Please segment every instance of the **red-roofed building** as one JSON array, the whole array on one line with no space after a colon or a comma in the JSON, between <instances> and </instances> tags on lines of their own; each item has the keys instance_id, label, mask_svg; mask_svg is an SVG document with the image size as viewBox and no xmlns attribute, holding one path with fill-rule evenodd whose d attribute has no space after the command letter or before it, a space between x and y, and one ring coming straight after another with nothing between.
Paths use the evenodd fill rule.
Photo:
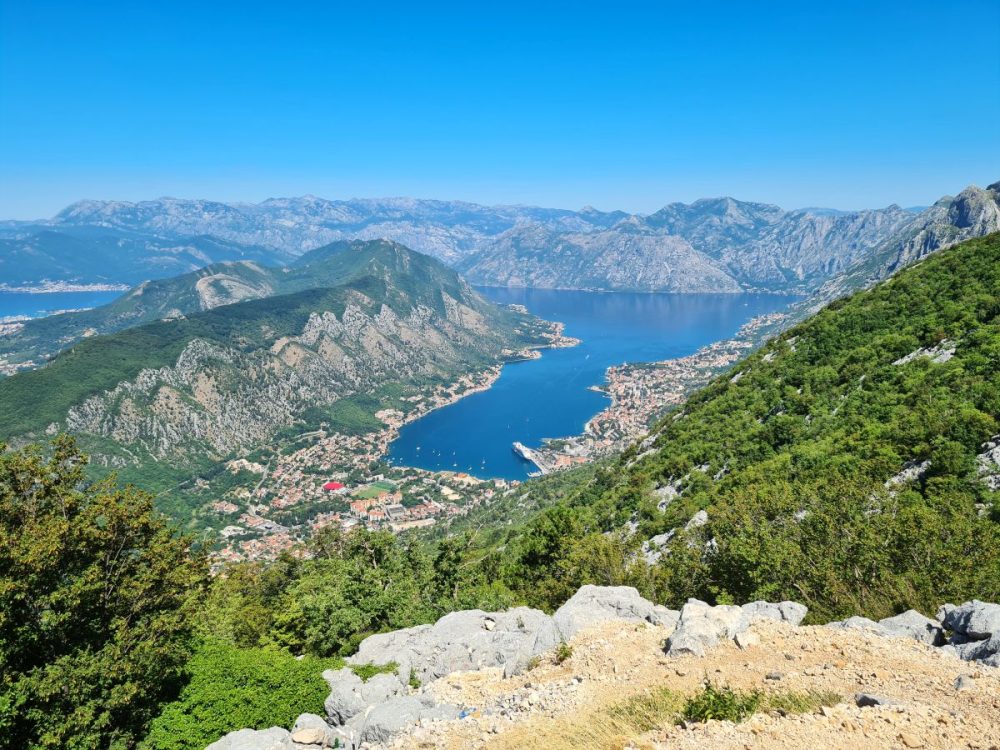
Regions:
<instances>
[{"instance_id":1,"label":"red-roofed building","mask_svg":"<svg viewBox=\"0 0 1000 750\"><path fill-rule=\"evenodd\" d=\"M328 481L323 486L323 490L330 492L333 492L337 494L346 494L347 490L346 486L340 482L332 481Z\"/></svg>"}]
</instances>

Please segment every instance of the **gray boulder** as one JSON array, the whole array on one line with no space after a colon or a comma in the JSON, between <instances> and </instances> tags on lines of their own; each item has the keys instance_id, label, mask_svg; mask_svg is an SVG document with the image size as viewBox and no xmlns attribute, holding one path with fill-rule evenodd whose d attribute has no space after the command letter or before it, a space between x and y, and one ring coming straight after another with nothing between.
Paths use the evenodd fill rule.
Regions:
<instances>
[{"instance_id":1,"label":"gray boulder","mask_svg":"<svg viewBox=\"0 0 1000 750\"><path fill-rule=\"evenodd\" d=\"M230 733L208 746L205 750L296 750L289 731L279 727L273 727L263 730L244 729Z\"/></svg>"},{"instance_id":2,"label":"gray boulder","mask_svg":"<svg viewBox=\"0 0 1000 750\"><path fill-rule=\"evenodd\" d=\"M977 640L983 640L988 639L994 634L1000 633L1000 604L987 603L975 600L958 605L945 604L938 610L938 619L942 621L945 627L970 639Z\"/></svg>"},{"instance_id":3,"label":"gray boulder","mask_svg":"<svg viewBox=\"0 0 1000 750\"><path fill-rule=\"evenodd\" d=\"M712 647L722 638L732 638L747 626L743 619L743 613L741 607L730 605L711 606L699 600L691 599L682 607L676 628L667 641L666 648L667 653L672 656L692 655L697 656L704 656L706 649Z\"/></svg>"},{"instance_id":4,"label":"gray boulder","mask_svg":"<svg viewBox=\"0 0 1000 750\"><path fill-rule=\"evenodd\" d=\"M896 616L879 620L878 625L890 635L898 637L907 637L929 645L938 646L944 644L944 633L940 622L927 617L915 610L911 609Z\"/></svg>"},{"instance_id":5,"label":"gray boulder","mask_svg":"<svg viewBox=\"0 0 1000 750\"><path fill-rule=\"evenodd\" d=\"M435 719L455 719L459 714L457 707L443 704L429 707L418 698L411 696L400 696L374 706L352 718L348 724L348 728L354 731L358 743L387 743L396 735L422 720Z\"/></svg>"},{"instance_id":6,"label":"gray boulder","mask_svg":"<svg viewBox=\"0 0 1000 750\"><path fill-rule=\"evenodd\" d=\"M874 633L882 635L888 635L888 632L877 622L865 617L857 616L853 616L844 620L828 623L828 627L871 631Z\"/></svg>"},{"instance_id":7,"label":"gray boulder","mask_svg":"<svg viewBox=\"0 0 1000 750\"><path fill-rule=\"evenodd\" d=\"M348 659L349 663L386 665L394 661L398 666L398 674L407 680L412 672L423 684L457 671L496 667L503 668L505 677L522 672L533 657L553 648L563 640L552 618L538 610L522 607L503 612L488 613L477 609L447 614L431 626L424 626L372 636L362 642L357 653Z\"/></svg>"},{"instance_id":8,"label":"gray boulder","mask_svg":"<svg viewBox=\"0 0 1000 750\"><path fill-rule=\"evenodd\" d=\"M733 639L755 623L770 621L788 622L793 625L799 625L808 612L807 607L798 603L787 601L776 603L757 601L740 606L730 605L711 606L699 600L691 599L683 606L676 628L667 642L667 653L672 656L688 655L703 656L706 649L712 647L721 639Z\"/></svg>"},{"instance_id":9,"label":"gray boulder","mask_svg":"<svg viewBox=\"0 0 1000 750\"><path fill-rule=\"evenodd\" d=\"M336 725L346 724L350 719L373 705L384 702L406 691L404 686L395 674L378 674L363 682L349 667L334 671L329 669L322 674L330 687L331 691L324 704L329 719Z\"/></svg>"},{"instance_id":10,"label":"gray boulder","mask_svg":"<svg viewBox=\"0 0 1000 750\"><path fill-rule=\"evenodd\" d=\"M764 601L756 601L742 605L741 610L748 625L760 621L769 619L789 623L795 626L799 626L809 611L805 605L796 602L786 601L775 603L771 603Z\"/></svg>"},{"instance_id":11,"label":"gray boulder","mask_svg":"<svg viewBox=\"0 0 1000 750\"><path fill-rule=\"evenodd\" d=\"M944 633L939 622L929 618L914 610L909 610L898 615L877 622L865 617L855 616L839 621L829 623L827 627L861 630L877 635L887 637L906 637L935 646L940 645L944 642Z\"/></svg>"},{"instance_id":12,"label":"gray boulder","mask_svg":"<svg viewBox=\"0 0 1000 750\"><path fill-rule=\"evenodd\" d=\"M1000 659L1000 631L989 639L973 640L957 636L953 638L951 644L960 658L966 661L979 661L994 667Z\"/></svg>"},{"instance_id":13,"label":"gray boulder","mask_svg":"<svg viewBox=\"0 0 1000 750\"><path fill-rule=\"evenodd\" d=\"M611 587L603 587L592 585L585 585L555 612L553 619L556 626L564 638L568 640L584 629L598 623L613 620L643 621L666 627L673 627L679 619L679 613L661 606L656 605L641 597L635 588L623 586Z\"/></svg>"}]
</instances>

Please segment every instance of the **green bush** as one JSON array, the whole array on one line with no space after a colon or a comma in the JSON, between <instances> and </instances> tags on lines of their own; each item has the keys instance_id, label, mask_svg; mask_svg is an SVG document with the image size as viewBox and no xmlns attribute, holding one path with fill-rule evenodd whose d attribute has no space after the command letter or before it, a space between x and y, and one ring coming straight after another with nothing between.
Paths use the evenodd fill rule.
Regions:
<instances>
[{"instance_id":1,"label":"green bush","mask_svg":"<svg viewBox=\"0 0 1000 750\"><path fill-rule=\"evenodd\" d=\"M711 720L721 720L740 722L757 711L760 707L764 698L761 692L740 693L726 686L718 687L707 681L701 691L687 699L681 713L684 720L692 722L705 722Z\"/></svg>"},{"instance_id":2,"label":"green bush","mask_svg":"<svg viewBox=\"0 0 1000 750\"><path fill-rule=\"evenodd\" d=\"M46 459L38 446L8 453L0 442L0 746L12 748L121 749L134 747L163 702L175 696L193 646L193 615L206 571L203 559L190 553L190 540L176 535L153 510L150 496L132 488L118 489L110 480L85 486L82 470L86 460L71 440L59 438Z\"/></svg>"},{"instance_id":3,"label":"green bush","mask_svg":"<svg viewBox=\"0 0 1000 750\"><path fill-rule=\"evenodd\" d=\"M150 732L142 746L146 750L199 750L229 732L248 727L262 729L273 726L290 727L299 714L307 712L322 714L324 701L330 689L320 675L324 670L341 668L343 662L338 659L297 658L277 648L239 648L218 640L206 640L187 666L191 678L176 701L167 705L161 714L153 723Z\"/></svg>"}]
</instances>

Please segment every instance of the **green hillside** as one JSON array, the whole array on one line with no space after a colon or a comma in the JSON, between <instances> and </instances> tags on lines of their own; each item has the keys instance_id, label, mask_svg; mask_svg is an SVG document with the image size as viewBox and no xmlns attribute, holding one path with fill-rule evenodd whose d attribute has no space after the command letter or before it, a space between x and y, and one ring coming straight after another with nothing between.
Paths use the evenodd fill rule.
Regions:
<instances>
[{"instance_id":1,"label":"green hillside","mask_svg":"<svg viewBox=\"0 0 1000 750\"><path fill-rule=\"evenodd\" d=\"M1000 597L1000 513L996 494L979 475L977 456L983 443L1000 432L1000 234L967 242L925 260L872 289L839 301L770 343L694 396L655 428L648 447L636 446L584 485L559 488L562 499L523 526L494 539L474 552L484 570L497 571L497 554L502 548L504 562L494 575L524 600L552 607L582 583L634 583L657 601L681 604L689 595L719 602L790 598L809 604L815 618L862 612L885 617L909 606L932 610L941 601ZM650 566L642 555L641 542L675 529L660 559ZM909 481L887 482L909 466L931 463ZM707 524L683 529L699 510L707 510ZM922 348L932 350L900 364L893 363ZM954 355L945 362L933 357L954 347ZM658 508L673 487L681 494ZM617 533L630 521L635 534Z\"/></svg>"},{"instance_id":2,"label":"green hillside","mask_svg":"<svg viewBox=\"0 0 1000 750\"><path fill-rule=\"evenodd\" d=\"M43 368L18 374L0 382L0 435L15 436L42 429L50 423L62 419L69 408L89 396L112 388L118 383L135 377L142 369L172 366L186 345L196 338L251 350L259 348L277 336L288 335L300 331L312 311L319 309L342 313L346 289L357 286L369 291L379 282L368 279L348 287L313 290L227 306L181 319L156 322L128 329L111 335L89 338L64 352Z\"/></svg>"},{"instance_id":3,"label":"green hillside","mask_svg":"<svg viewBox=\"0 0 1000 750\"><path fill-rule=\"evenodd\" d=\"M331 244L305 254L289 267L270 267L251 262L219 263L174 277L145 282L108 304L94 309L51 316L25 322L21 331L0 338L0 361L12 365L42 365L61 351L93 336L112 333L166 319L174 319L241 302L316 289L342 286L370 275L385 282L385 295L396 295L397 303L410 295L442 312L440 299L429 295L429 290L444 290L457 299L467 295L469 290L455 274L430 257L415 253L400 245L384 241L344 241Z\"/></svg>"}]
</instances>

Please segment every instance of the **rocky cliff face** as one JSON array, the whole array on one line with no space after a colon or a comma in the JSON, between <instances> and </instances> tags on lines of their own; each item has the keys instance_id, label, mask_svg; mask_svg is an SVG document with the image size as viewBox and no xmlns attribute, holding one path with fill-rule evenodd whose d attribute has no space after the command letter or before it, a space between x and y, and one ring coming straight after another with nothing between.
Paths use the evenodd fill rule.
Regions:
<instances>
[{"instance_id":1,"label":"rocky cliff face","mask_svg":"<svg viewBox=\"0 0 1000 750\"><path fill-rule=\"evenodd\" d=\"M245 351L196 338L187 344L174 366L143 370L139 375L70 409L64 424L70 432L100 436L158 459L188 460L204 452L215 459L256 445L310 407L331 404L346 396L375 389L380 383L445 376L460 368L472 349L487 362L487 356L498 358L504 339L489 332L477 312L453 300L446 317L419 305L405 317L354 292L340 317L329 311L313 313L299 335L277 338L269 348Z\"/></svg>"},{"instance_id":2,"label":"rocky cliff face","mask_svg":"<svg viewBox=\"0 0 1000 750\"><path fill-rule=\"evenodd\" d=\"M504 233L488 251L459 266L473 281L491 285L525 287L691 292L738 292L742 288L721 263L696 250L683 238L652 233L633 222L627 222L612 229L589 233L560 233L539 225L522 226Z\"/></svg>"},{"instance_id":3,"label":"rocky cliff face","mask_svg":"<svg viewBox=\"0 0 1000 750\"><path fill-rule=\"evenodd\" d=\"M872 249L914 220L914 215L894 205L880 210L836 213L805 211L786 212L775 206L725 198L670 205L650 216L625 218L608 229L583 235L533 227L516 227L458 266L473 282L517 286L591 288L702 292L736 291L751 289L803 293L867 257Z\"/></svg>"},{"instance_id":4,"label":"rocky cliff face","mask_svg":"<svg viewBox=\"0 0 1000 750\"><path fill-rule=\"evenodd\" d=\"M842 273L821 286L811 297L792 309L792 319L801 319L832 300L871 285L920 260L932 253L967 240L1000 231L1000 183L995 183L984 189L972 185L954 197L946 197L922 212Z\"/></svg>"}]
</instances>

